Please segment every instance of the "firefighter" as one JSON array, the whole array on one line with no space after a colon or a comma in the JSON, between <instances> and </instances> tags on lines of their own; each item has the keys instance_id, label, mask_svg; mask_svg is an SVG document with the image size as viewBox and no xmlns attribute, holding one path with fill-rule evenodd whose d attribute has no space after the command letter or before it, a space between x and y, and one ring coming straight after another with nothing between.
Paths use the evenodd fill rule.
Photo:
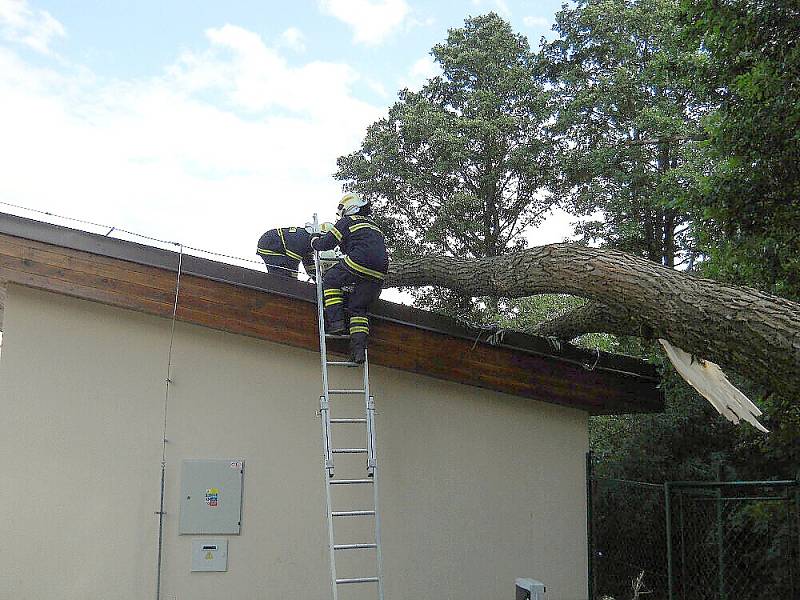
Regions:
<instances>
[{"instance_id":1,"label":"firefighter","mask_svg":"<svg viewBox=\"0 0 800 600\"><path fill-rule=\"evenodd\" d=\"M364 363L369 331L368 310L379 297L388 268L388 257L383 233L371 217L371 203L354 193L346 193L337 207L337 223L323 236L315 236L311 243L313 250L320 251L333 249L337 244L345 257L323 275L325 329L328 334L343 334L349 331L351 359L358 364ZM346 317L344 307L345 300L343 286L354 285L347 302L350 323L345 322Z\"/></svg>"},{"instance_id":2,"label":"firefighter","mask_svg":"<svg viewBox=\"0 0 800 600\"><path fill-rule=\"evenodd\" d=\"M310 245L313 228L312 224L307 223L305 227L293 227L272 229L264 233L258 241L257 253L265 262L268 273L290 278L298 278L299 263L302 261L307 274L313 278L315 271L314 267L313 252Z\"/></svg>"}]
</instances>

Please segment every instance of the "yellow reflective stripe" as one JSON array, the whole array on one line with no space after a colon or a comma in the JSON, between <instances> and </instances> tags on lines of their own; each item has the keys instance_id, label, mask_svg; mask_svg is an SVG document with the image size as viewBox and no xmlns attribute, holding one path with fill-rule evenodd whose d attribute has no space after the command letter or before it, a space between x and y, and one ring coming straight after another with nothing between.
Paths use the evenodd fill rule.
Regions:
<instances>
[{"instance_id":1,"label":"yellow reflective stripe","mask_svg":"<svg viewBox=\"0 0 800 600\"><path fill-rule=\"evenodd\" d=\"M344 293L342 289L334 288L329 288L331 289L324 290L324 295L327 296L334 296L343 295L343 292Z\"/></svg>"},{"instance_id":2,"label":"yellow reflective stripe","mask_svg":"<svg viewBox=\"0 0 800 600\"><path fill-rule=\"evenodd\" d=\"M352 260L349 256L345 256L344 260L347 265L351 268L358 272L369 276L378 279L385 279L385 274L368 268L360 265Z\"/></svg>"},{"instance_id":3,"label":"yellow reflective stripe","mask_svg":"<svg viewBox=\"0 0 800 600\"><path fill-rule=\"evenodd\" d=\"M370 320L366 317L362 317L354 316L350 318L351 325L353 323L368 323L369 321Z\"/></svg>"},{"instance_id":4,"label":"yellow reflective stripe","mask_svg":"<svg viewBox=\"0 0 800 600\"><path fill-rule=\"evenodd\" d=\"M280 227L278 231L285 253L285 255L297 260L302 260L302 256L291 251L287 247L283 231Z\"/></svg>"},{"instance_id":5,"label":"yellow reflective stripe","mask_svg":"<svg viewBox=\"0 0 800 600\"><path fill-rule=\"evenodd\" d=\"M332 306L337 304L341 304L345 301L344 300L343 298L333 298L325 300L324 305L326 307Z\"/></svg>"},{"instance_id":6,"label":"yellow reflective stripe","mask_svg":"<svg viewBox=\"0 0 800 600\"><path fill-rule=\"evenodd\" d=\"M330 232L331 233L340 241L342 240L342 233L334 226L332 226Z\"/></svg>"},{"instance_id":7,"label":"yellow reflective stripe","mask_svg":"<svg viewBox=\"0 0 800 600\"><path fill-rule=\"evenodd\" d=\"M302 260L302 256L291 251L287 249L286 252L287 256L297 260Z\"/></svg>"},{"instance_id":8,"label":"yellow reflective stripe","mask_svg":"<svg viewBox=\"0 0 800 600\"><path fill-rule=\"evenodd\" d=\"M274 256L285 256L285 254L283 253L269 250L258 248L257 251L258 254Z\"/></svg>"},{"instance_id":9,"label":"yellow reflective stripe","mask_svg":"<svg viewBox=\"0 0 800 600\"><path fill-rule=\"evenodd\" d=\"M287 248L286 243L284 237L283 231L281 228L277 228L279 229L277 230L283 246L285 252Z\"/></svg>"},{"instance_id":10,"label":"yellow reflective stripe","mask_svg":"<svg viewBox=\"0 0 800 600\"><path fill-rule=\"evenodd\" d=\"M369 334L369 327L358 326L356 327L350 327L349 331L351 334L356 333L365 333Z\"/></svg>"},{"instance_id":11,"label":"yellow reflective stripe","mask_svg":"<svg viewBox=\"0 0 800 600\"><path fill-rule=\"evenodd\" d=\"M371 229L377 232L383 236L383 232L376 226L370 223L358 223L360 224L353 225L349 227L349 231L352 233L361 229Z\"/></svg>"}]
</instances>

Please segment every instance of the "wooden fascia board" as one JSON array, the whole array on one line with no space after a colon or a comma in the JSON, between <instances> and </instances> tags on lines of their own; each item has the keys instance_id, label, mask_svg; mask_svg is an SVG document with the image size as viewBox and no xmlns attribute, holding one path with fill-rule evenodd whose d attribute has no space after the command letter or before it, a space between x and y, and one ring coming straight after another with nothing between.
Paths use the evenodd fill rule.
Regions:
<instances>
[{"instance_id":1,"label":"wooden fascia board","mask_svg":"<svg viewBox=\"0 0 800 600\"><path fill-rule=\"evenodd\" d=\"M605 371L590 371L579 365L450 336L387 320L374 319L371 335L370 358L374 364L585 410L593 414L654 411L662 409L662 397L652 379ZM0 280L168 318L172 315L176 277L174 271L0 233ZM181 321L232 333L245 335L313 351L319 350L315 308L310 302L186 273L181 280L177 317Z\"/></svg>"}]
</instances>

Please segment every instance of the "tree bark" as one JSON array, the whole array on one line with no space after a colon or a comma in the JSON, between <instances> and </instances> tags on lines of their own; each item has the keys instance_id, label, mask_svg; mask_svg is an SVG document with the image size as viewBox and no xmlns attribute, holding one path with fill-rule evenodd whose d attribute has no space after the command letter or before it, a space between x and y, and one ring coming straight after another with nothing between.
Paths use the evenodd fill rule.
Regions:
<instances>
[{"instance_id":1,"label":"tree bark","mask_svg":"<svg viewBox=\"0 0 800 600\"><path fill-rule=\"evenodd\" d=\"M540 336L551 337L566 341L587 333L608 333L616 335L634 336L649 339L653 339L653 331L638 316L628 309L613 309L606 305L596 302L588 303L551 320L541 323L529 332Z\"/></svg>"},{"instance_id":2,"label":"tree bark","mask_svg":"<svg viewBox=\"0 0 800 600\"><path fill-rule=\"evenodd\" d=\"M688 275L621 252L566 243L537 247L510 255L472 260L461 260L443 256L423 257L391 263L386 286L442 286L473 296L494 296L514 298L546 293L567 293L596 302L578 311L574 327L565 327L566 316L540 328L540 333L568 339L589 330L665 339L686 351L719 364L787 397L795 395L800 387L800 304L748 288L732 286Z\"/></svg>"}]
</instances>

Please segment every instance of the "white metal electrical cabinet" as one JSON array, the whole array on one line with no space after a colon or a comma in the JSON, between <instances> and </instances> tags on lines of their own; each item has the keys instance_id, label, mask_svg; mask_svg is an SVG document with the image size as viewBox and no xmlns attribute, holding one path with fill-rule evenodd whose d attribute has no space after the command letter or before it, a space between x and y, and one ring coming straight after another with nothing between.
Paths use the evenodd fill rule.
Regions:
<instances>
[{"instance_id":1,"label":"white metal electrical cabinet","mask_svg":"<svg viewBox=\"0 0 800 600\"><path fill-rule=\"evenodd\" d=\"M240 534L241 521L242 487L244 461L239 459L195 460L184 460L182 464L179 528L179 534Z\"/></svg>"}]
</instances>

